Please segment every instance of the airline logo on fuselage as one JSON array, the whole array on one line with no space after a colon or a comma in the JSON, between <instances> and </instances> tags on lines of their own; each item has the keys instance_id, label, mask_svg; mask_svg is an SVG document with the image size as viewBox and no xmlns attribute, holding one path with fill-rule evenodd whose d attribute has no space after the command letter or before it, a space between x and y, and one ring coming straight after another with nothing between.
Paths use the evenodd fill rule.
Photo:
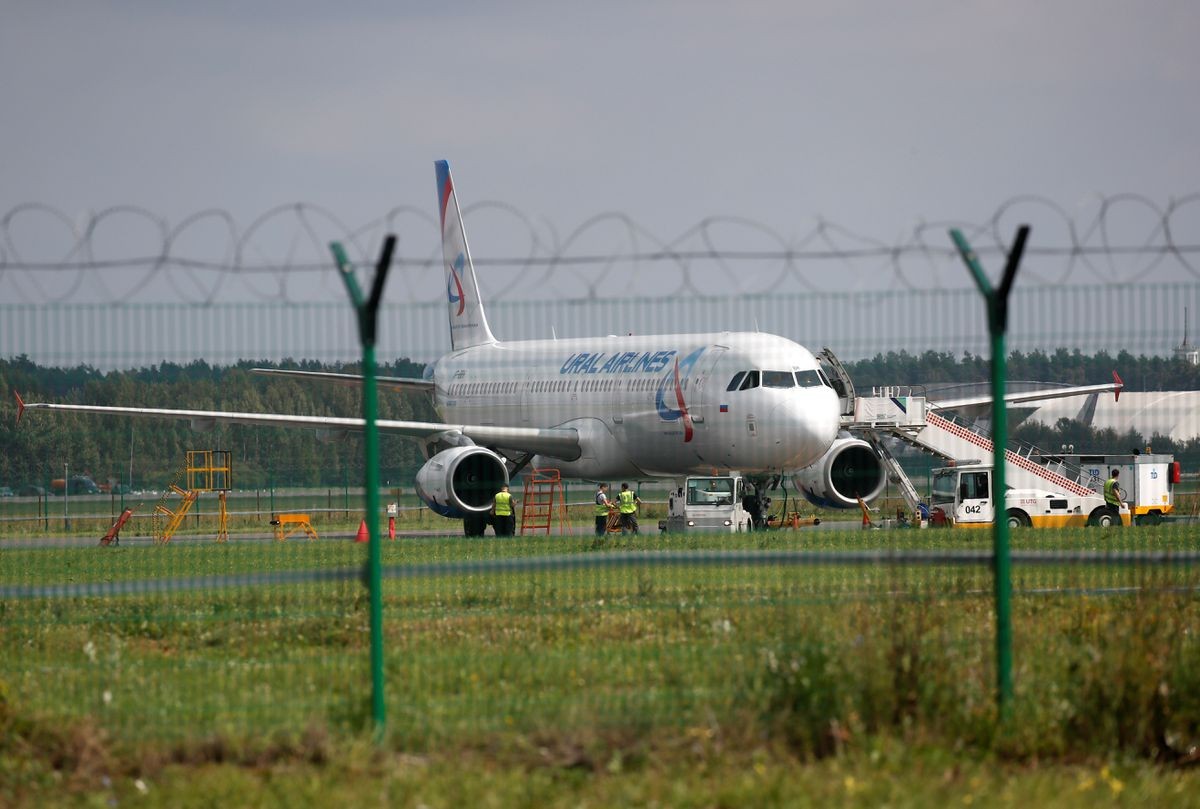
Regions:
<instances>
[{"instance_id":1,"label":"airline logo on fuselage","mask_svg":"<svg viewBox=\"0 0 1200 809\"><path fill-rule=\"evenodd\" d=\"M560 368L560 375L583 375L657 373L666 371L659 382L655 394L655 408L660 418L666 422L682 421L684 426L684 442L690 442L694 436L693 423L686 404L683 388L686 379L705 349L701 346L680 361L677 350L608 353L604 352L578 352L567 358Z\"/></svg>"},{"instance_id":2,"label":"airline logo on fuselage","mask_svg":"<svg viewBox=\"0 0 1200 809\"><path fill-rule=\"evenodd\" d=\"M659 416L665 421L682 420L684 427L684 443L692 441L694 433L692 420L688 412L681 381L686 378L705 349L701 348L694 351L681 361L676 356L672 372L664 376L660 382L656 391L655 404ZM667 403L668 390L673 394L675 408Z\"/></svg>"},{"instance_id":3,"label":"airline logo on fuselage","mask_svg":"<svg viewBox=\"0 0 1200 809\"><path fill-rule=\"evenodd\" d=\"M458 308L455 315L459 316L463 314L465 307L465 297L460 277L462 271L465 266L465 254L460 252L452 264L446 265L450 276L447 282L448 302L453 303L458 303Z\"/></svg>"}]
</instances>

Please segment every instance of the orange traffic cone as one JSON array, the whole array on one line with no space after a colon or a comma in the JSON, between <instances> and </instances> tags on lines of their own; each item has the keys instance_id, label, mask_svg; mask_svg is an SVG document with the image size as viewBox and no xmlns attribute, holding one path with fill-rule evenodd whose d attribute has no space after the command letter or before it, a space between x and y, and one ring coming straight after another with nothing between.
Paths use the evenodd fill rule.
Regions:
<instances>
[{"instance_id":1,"label":"orange traffic cone","mask_svg":"<svg viewBox=\"0 0 1200 809\"><path fill-rule=\"evenodd\" d=\"M367 543L369 540L369 533L364 519L360 524L355 540L356 543Z\"/></svg>"}]
</instances>

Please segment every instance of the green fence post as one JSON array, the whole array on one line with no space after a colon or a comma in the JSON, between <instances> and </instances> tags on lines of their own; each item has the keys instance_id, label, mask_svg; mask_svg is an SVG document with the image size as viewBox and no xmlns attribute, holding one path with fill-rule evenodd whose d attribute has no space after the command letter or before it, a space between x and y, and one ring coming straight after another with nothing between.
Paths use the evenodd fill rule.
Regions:
<instances>
[{"instance_id":1,"label":"green fence post","mask_svg":"<svg viewBox=\"0 0 1200 809\"><path fill-rule=\"evenodd\" d=\"M379 532L379 444L376 424L377 408L377 391L375 349L378 308L396 240L390 233L385 240L382 253L378 263L369 298L365 300L353 274L353 268L341 244L332 242L331 248L340 273L356 311L362 347L363 405L364 430L365 516L369 536L367 570L370 612L370 661L372 684L372 714L376 738L381 741L386 719L386 709L384 695L381 564L381 540Z\"/></svg>"},{"instance_id":2,"label":"green fence post","mask_svg":"<svg viewBox=\"0 0 1200 809\"><path fill-rule=\"evenodd\" d=\"M996 622L997 694L999 714L1003 720L1010 715L1013 692L1012 667L1011 564L1009 525L1005 508L1007 428L1005 399L1006 377L1005 333L1007 325L1008 299L1029 231L1027 224L1018 228L999 288L992 288L973 250L959 230L951 229L950 235L985 300L991 346L991 369L993 436L992 500L993 504L993 555Z\"/></svg>"}]
</instances>

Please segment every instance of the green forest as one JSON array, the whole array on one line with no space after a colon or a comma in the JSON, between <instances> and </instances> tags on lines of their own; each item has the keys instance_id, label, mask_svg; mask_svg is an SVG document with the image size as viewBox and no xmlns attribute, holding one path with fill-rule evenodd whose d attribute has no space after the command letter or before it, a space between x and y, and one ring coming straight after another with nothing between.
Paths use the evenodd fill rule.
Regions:
<instances>
[{"instance_id":1,"label":"green forest","mask_svg":"<svg viewBox=\"0 0 1200 809\"><path fill-rule=\"evenodd\" d=\"M250 373L253 366L357 373L357 365L291 361L276 363L247 361L221 368L201 360L185 365L168 363L134 370L102 372L90 367L41 367L23 356L0 362L0 485L41 484L63 476L67 464L71 474L88 474L98 482L127 482L135 488L162 488L172 479L189 449L232 450L236 488L257 488L275 485L337 486L361 483L362 440L355 434L325 441L313 431L251 426L218 426L202 434L183 422L100 417L74 414L28 414L17 426L14 390L28 400L127 406L354 416L362 412L357 385L304 383ZM1061 351L1013 353L1008 361L1009 379L1071 384L1097 384L1111 381L1115 369L1129 390L1200 390L1200 368L1168 358ZM879 355L845 365L859 391L886 384L933 385L987 381L989 375L987 358L966 354L898 352ZM1081 451L1117 453L1151 444L1156 452L1174 453L1188 472L1200 466L1200 439L1179 446L1165 437L1097 431L1064 419L1055 425L1023 424L1012 430L1012 438L1050 449L1069 442ZM423 460L414 441L385 436L381 440L382 480L407 487ZM430 400L424 395L381 393L378 416L389 419L436 420ZM380 375L420 377L425 366L403 359L379 367Z\"/></svg>"},{"instance_id":2,"label":"green forest","mask_svg":"<svg viewBox=\"0 0 1200 809\"><path fill-rule=\"evenodd\" d=\"M1200 390L1200 367L1173 358L1138 356L1122 351L1115 355L1102 351L1092 355L1061 349L1049 354L1040 351L1012 353L1007 359L1008 379L1047 383L1085 385L1111 382L1114 370L1120 375L1127 391L1168 390ZM986 382L990 374L988 358L965 353L958 357L949 353L929 351L919 354L892 352L845 364L857 388L901 384L928 385L951 383Z\"/></svg>"},{"instance_id":3,"label":"green forest","mask_svg":"<svg viewBox=\"0 0 1200 809\"><path fill-rule=\"evenodd\" d=\"M64 475L64 464L69 464L70 474L87 474L98 482L130 482L133 488L164 488L184 462L187 450L218 449L231 451L235 488L265 488L274 485L334 486L361 484L362 444L357 433L324 440L314 430L222 425L198 433L185 421L124 418L64 413L27 413L17 425L15 391L26 400L103 405L349 416L362 415L357 384L303 383L293 379L271 378L250 372L255 367L358 373L357 364L245 361L229 367L214 367L201 360L183 366L169 363L137 370L101 372L86 366L70 368L41 367L22 357L0 362L0 386L6 393L0 405L0 485L41 484ZM395 436L381 436L382 481L397 480L407 487L423 460L415 443ZM429 397L380 393L378 414L381 419L436 421ZM380 376L419 377L425 366L403 360L379 365Z\"/></svg>"}]
</instances>

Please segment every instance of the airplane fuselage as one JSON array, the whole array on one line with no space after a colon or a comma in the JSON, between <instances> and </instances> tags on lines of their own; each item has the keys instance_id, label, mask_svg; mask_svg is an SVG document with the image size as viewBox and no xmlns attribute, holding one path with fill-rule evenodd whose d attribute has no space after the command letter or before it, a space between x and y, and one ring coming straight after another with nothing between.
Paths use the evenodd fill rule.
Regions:
<instances>
[{"instance_id":1,"label":"airplane fuselage","mask_svg":"<svg viewBox=\"0 0 1200 809\"><path fill-rule=\"evenodd\" d=\"M819 459L837 435L839 403L816 359L806 348L784 338L765 333L720 333L524 341L479 345L450 353L434 364L435 406L444 421L504 427L571 428L579 432L582 455L574 460L535 458L534 464L558 467L564 475L596 479L617 476L679 476L721 468L768 474L803 467Z\"/></svg>"}]
</instances>

